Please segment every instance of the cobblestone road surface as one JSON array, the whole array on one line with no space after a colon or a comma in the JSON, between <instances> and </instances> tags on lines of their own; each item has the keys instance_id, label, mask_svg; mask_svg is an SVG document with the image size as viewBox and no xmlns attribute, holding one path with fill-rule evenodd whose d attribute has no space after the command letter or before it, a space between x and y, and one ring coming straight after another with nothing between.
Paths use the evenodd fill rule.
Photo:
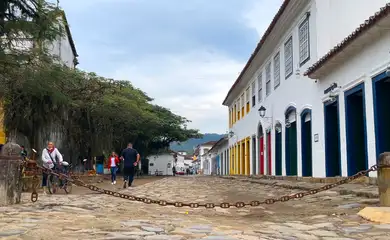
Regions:
<instances>
[{"instance_id":1,"label":"cobblestone road surface","mask_svg":"<svg viewBox=\"0 0 390 240\"><path fill-rule=\"evenodd\" d=\"M23 204L0 208L0 237L8 239L129 239L152 240L177 240L194 239L227 240L241 239L246 240L258 239L315 240L320 239L329 240L366 239L382 240L390 238L390 225L381 225L367 222L356 215L359 210L368 205L377 205L377 200L347 195L340 196L337 192L330 191L298 200L253 208L233 209L196 209L165 207L145 204L93 193L78 195L61 195L41 196L36 204L29 201L29 195L24 195ZM244 201L280 196L294 191L281 188L212 177L188 177L165 178L121 192L131 192L136 195L168 200L207 202ZM120 188L119 184L111 188Z\"/></svg>"}]
</instances>

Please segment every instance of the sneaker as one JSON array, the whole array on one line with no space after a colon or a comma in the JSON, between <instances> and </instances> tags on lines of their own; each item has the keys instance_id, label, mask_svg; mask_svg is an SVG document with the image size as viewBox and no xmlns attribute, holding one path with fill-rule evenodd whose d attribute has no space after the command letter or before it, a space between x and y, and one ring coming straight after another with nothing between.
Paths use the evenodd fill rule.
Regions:
<instances>
[{"instance_id":1,"label":"sneaker","mask_svg":"<svg viewBox=\"0 0 390 240\"><path fill-rule=\"evenodd\" d=\"M43 187L43 195L47 195L47 187Z\"/></svg>"},{"instance_id":2,"label":"sneaker","mask_svg":"<svg viewBox=\"0 0 390 240\"><path fill-rule=\"evenodd\" d=\"M114 185L114 182L113 182L110 184Z\"/></svg>"},{"instance_id":3,"label":"sneaker","mask_svg":"<svg viewBox=\"0 0 390 240\"><path fill-rule=\"evenodd\" d=\"M126 188L127 185L127 181L124 181L123 188Z\"/></svg>"},{"instance_id":4,"label":"sneaker","mask_svg":"<svg viewBox=\"0 0 390 240\"><path fill-rule=\"evenodd\" d=\"M115 186L116 182L116 181L114 181L113 183Z\"/></svg>"}]
</instances>

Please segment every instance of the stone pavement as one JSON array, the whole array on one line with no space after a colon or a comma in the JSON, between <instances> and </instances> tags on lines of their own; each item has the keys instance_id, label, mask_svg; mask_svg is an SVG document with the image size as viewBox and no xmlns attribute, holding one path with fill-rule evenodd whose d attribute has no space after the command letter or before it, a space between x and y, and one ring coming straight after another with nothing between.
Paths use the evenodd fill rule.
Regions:
<instances>
[{"instance_id":1,"label":"stone pavement","mask_svg":"<svg viewBox=\"0 0 390 240\"><path fill-rule=\"evenodd\" d=\"M62 195L40 196L38 202L31 203L27 194L23 196L23 204L0 208L0 236L9 239L113 239L168 240L202 239L217 240L254 240L259 239L312 240L383 239L390 239L390 225L381 225L368 222L357 216L357 212L364 207L377 205L377 200L364 198L349 194L341 195L334 190L296 200L253 208L231 209L199 209L164 207L146 204L94 193L79 195ZM256 184L213 177L187 176L166 178L124 191L140 196L176 201L215 202L229 202L259 200L291 193L297 191L269 185Z\"/></svg>"},{"instance_id":2,"label":"stone pavement","mask_svg":"<svg viewBox=\"0 0 390 240\"><path fill-rule=\"evenodd\" d=\"M253 176L249 177L245 176L221 176L221 178L234 180L243 182L247 182L265 185L271 185L275 186L289 189L308 190L326 185L325 183L318 183L299 181L284 180L280 180L272 179L273 180L262 179L257 176ZM372 198L379 199L378 189L377 185L370 184L366 184L359 182L360 178L350 183L341 185L333 189L335 191L342 195L346 195L350 194L355 195L361 197Z\"/></svg>"}]
</instances>

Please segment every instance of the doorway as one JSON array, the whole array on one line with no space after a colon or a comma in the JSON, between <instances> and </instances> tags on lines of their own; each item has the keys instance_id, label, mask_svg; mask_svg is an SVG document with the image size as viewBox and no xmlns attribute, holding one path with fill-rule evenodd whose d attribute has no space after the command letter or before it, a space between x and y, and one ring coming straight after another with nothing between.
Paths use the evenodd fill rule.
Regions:
<instances>
[{"instance_id":1,"label":"doorway","mask_svg":"<svg viewBox=\"0 0 390 240\"><path fill-rule=\"evenodd\" d=\"M251 160L252 168L252 174L254 175L258 174L258 172L256 168L256 158L257 160L256 153L256 137L254 137L256 136L252 137L252 156Z\"/></svg>"},{"instance_id":2,"label":"doorway","mask_svg":"<svg viewBox=\"0 0 390 240\"><path fill-rule=\"evenodd\" d=\"M258 127L259 145L259 167L260 175L264 175L264 139L262 126L260 123Z\"/></svg>"},{"instance_id":3,"label":"doorway","mask_svg":"<svg viewBox=\"0 0 390 240\"><path fill-rule=\"evenodd\" d=\"M346 127L347 158L347 162L348 176L352 176L360 171L367 169L368 165L367 143L366 126L365 104L364 83L362 83L354 88L345 92L345 105Z\"/></svg>"},{"instance_id":4,"label":"doorway","mask_svg":"<svg viewBox=\"0 0 390 240\"><path fill-rule=\"evenodd\" d=\"M376 149L377 159L379 159L379 154L390 151L390 109L389 105L390 101L390 77L386 73L382 73L373 79L373 85L374 119L375 125L376 145Z\"/></svg>"},{"instance_id":5,"label":"doorway","mask_svg":"<svg viewBox=\"0 0 390 240\"><path fill-rule=\"evenodd\" d=\"M282 126L280 122L278 122L275 126L275 173L276 175L281 176L282 174Z\"/></svg>"},{"instance_id":6,"label":"doorway","mask_svg":"<svg viewBox=\"0 0 390 240\"><path fill-rule=\"evenodd\" d=\"M272 175L272 159L271 155L272 157L271 148L272 150L271 144L272 146L271 139L271 131L268 131L267 134L267 175Z\"/></svg>"},{"instance_id":7,"label":"doorway","mask_svg":"<svg viewBox=\"0 0 390 240\"><path fill-rule=\"evenodd\" d=\"M246 155L245 150L245 140L243 140L241 144L241 151L240 168L240 175L246 175L246 163L245 159Z\"/></svg>"},{"instance_id":8,"label":"doorway","mask_svg":"<svg viewBox=\"0 0 390 240\"><path fill-rule=\"evenodd\" d=\"M325 131L325 158L326 176L329 177L341 176L341 164L340 141L340 135L339 116L338 109L339 111L338 97L333 101L324 103Z\"/></svg>"},{"instance_id":9,"label":"doorway","mask_svg":"<svg viewBox=\"0 0 390 240\"><path fill-rule=\"evenodd\" d=\"M305 109L301 114L301 130L302 152L302 176L305 177L311 177L312 175L312 129L311 114L311 110L309 109Z\"/></svg>"},{"instance_id":10,"label":"doorway","mask_svg":"<svg viewBox=\"0 0 390 240\"><path fill-rule=\"evenodd\" d=\"M296 176L297 174L297 132L296 115L296 111L295 107L289 107L286 112L285 115L286 123L285 134L286 132L285 141L286 163L286 175L289 176Z\"/></svg>"}]
</instances>

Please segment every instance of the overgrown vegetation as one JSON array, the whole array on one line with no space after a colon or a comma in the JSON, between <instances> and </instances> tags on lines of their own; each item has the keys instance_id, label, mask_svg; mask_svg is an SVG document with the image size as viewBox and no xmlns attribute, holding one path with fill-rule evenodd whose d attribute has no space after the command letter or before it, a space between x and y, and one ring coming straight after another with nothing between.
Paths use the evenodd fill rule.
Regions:
<instances>
[{"instance_id":1,"label":"overgrown vegetation","mask_svg":"<svg viewBox=\"0 0 390 240\"><path fill-rule=\"evenodd\" d=\"M130 141L134 142L136 147L144 156L168 147L172 141L181 141L200 136L197 130L185 128L188 122L186 118L173 114L170 110L154 104L152 98L129 82L109 79L75 69L70 69L57 63L57 59L49 53L47 46L61 35L59 15L60 10L43 0L7 0L1 2L0 11L0 32L1 36L0 55L0 96L3 102L5 110L5 123L8 134L16 132L26 136L31 146L38 148L41 142L51 140L42 138L41 132L49 126L59 125L64 129L62 133L67 146L62 147L71 149L70 155L95 156L102 153L121 149Z\"/></svg>"}]
</instances>

